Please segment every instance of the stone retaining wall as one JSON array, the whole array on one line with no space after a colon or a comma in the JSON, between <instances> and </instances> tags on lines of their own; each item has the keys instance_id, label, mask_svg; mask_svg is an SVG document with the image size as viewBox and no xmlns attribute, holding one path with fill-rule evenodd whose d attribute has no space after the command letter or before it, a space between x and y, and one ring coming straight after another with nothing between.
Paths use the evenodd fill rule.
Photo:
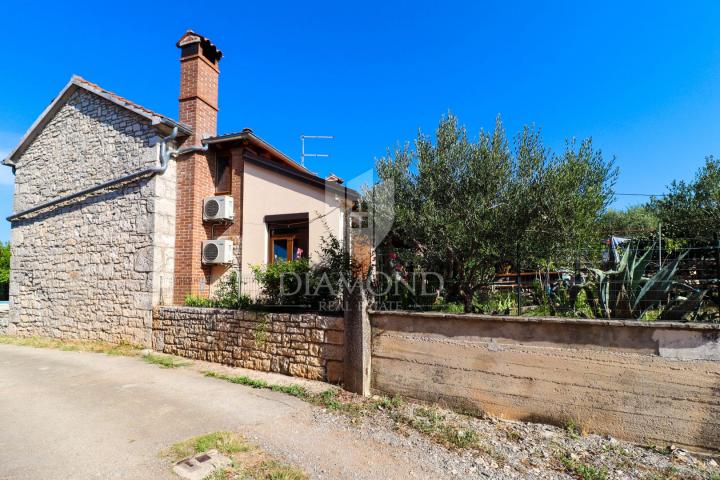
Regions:
<instances>
[{"instance_id":1,"label":"stone retaining wall","mask_svg":"<svg viewBox=\"0 0 720 480\"><path fill-rule=\"evenodd\" d=\"M720 325L634 322L410 313L406 312L375 312L370 315L372 327L372 389L390 394L397 394L428 401L439 401L458 407L478 409L505 418L565 425L570 418L587 430L633 441L658 445L676 444L694 450L720 450Z\"/></svg>"},{"instance_id":2,"label":"stone retaining wall","mask_svg":"<svg viewBox=\"0 0 720 480\"><path fill-rule=\"evenodd\" d=\"M308 314L263 313L257 312L172 306L155 308L153 324L153 349L166 353L193 359L215 362L233 366L333 382L341 382L343 377L344 339L343 318Z\"/></svg>"},{"instance_id":3,"label":"stone retaining wall","mask_svg":"<svg viewBox=\"0 0 720 480\"><path fill-rule=\"evenodd\" d=\"M8 305L2 304L4 305L0 305L0 335L3 335L7 333L9 310Z\"/></svg>"}]
</instances>

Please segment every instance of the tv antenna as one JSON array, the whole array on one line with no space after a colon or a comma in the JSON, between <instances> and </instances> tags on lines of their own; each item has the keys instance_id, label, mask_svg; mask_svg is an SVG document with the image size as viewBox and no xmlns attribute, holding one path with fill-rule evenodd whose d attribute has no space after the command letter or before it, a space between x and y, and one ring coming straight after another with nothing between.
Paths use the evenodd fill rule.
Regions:
<instances>
[{"instance_id":1,"label":"tv antenna","mask_svg":"<svg viewBox=\"0 0 720 480\"><path fill-rule=\"evenodd\" d=\"M305 139L334 139L334 136L322 135L301 135L301 166L305 167L305 157L319 157L326 158L330 156L329 154L315 153L305 153Z\"/></svg>"}]
</instances>

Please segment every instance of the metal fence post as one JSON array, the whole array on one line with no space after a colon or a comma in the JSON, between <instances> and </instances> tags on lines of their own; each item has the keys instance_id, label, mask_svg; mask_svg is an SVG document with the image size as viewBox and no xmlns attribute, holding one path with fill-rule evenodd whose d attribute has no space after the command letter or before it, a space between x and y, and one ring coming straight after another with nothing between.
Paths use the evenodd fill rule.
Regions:
<instances>
[{"instance_id":1,"label":"metal fence post","mask_svg":"<svg viewBox=\"0 0 720 480\"><path fill-rule=\"evenodd\" d=\"M521 283L522 279L521 277L520 260L520 247L519 242L516 245L516 267L517 275L516 273L517 293L517 315L520 316L522 315L522 287Z\"/></svg>"},{"instance_id":2,"label":"metal fence post","mask_svg":"<svg viewBox=\"0 0 720 480\"><path fill-rule=\"evenodd\" d=\"M716 273L715 271L716 294L718 302L718 312L720 316L720 237L717 232L713 234L715 246L715 265Z\"/></svg>"}]
</instances>

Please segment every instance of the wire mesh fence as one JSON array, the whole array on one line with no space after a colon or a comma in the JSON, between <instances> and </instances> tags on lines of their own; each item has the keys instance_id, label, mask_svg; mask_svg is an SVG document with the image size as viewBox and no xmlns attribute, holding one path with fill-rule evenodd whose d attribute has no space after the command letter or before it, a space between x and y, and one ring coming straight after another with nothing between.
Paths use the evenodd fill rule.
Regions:
<instances>
[{"instance_id":1,"label":"wire mesh fence","mask_svg":"<svg viewBox=\"0 0 720 480\"><path fill-rule=\"evenodd\" d=\"M319 282L317 276L309 272L259 276L255 274L238 275L237 272L230 271L203 280L199 288L199 295L186 298L185 304L193 306L232 308L278 312L319 312L333 315L342 313L343 307L342 288L328 288L328 284Z\"/></svg>"},{"instance_id":2,"label":"wire mesh fence","mask_svg":"<svg viewBox=\"0 0 720 480\"><path fill-rule=\"evenodd\" d=\"M431 258L417 249L385 247L378 250L375 263L373 301L377 309L405 309L537 316L706 322L720 323L720 241L690 238L663 239L650 235L632 237L609 236L603 240L582 247L552 252L534 250L527 244L520 243L501 252L487 252L461 259L453 259L451 254L439 259Z\"/></svg>"}]
</instances>

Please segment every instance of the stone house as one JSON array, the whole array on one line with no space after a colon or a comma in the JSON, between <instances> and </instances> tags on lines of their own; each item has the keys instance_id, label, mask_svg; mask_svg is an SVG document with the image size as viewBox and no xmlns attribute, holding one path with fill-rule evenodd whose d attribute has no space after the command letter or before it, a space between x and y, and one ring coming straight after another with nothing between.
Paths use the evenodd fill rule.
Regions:
<instances>
[{"instance_id":1,"label":"stone house","mask_svg":"<svg viewBox=\"0 0 720 480\"><path fill-rule=\"evenodd\" d=\"M342 240L346 235L346 220L352 194L337 177L322 179L245 128L237 133L217 135L219 63L223 53L208 39L189 30L179 39L181 77L178 121L148 110L75 75L32 126L3 163L12 168L15 175L14 212L12 216L12 248L9 319L0 329L12 334L94 339L150 344L153 307L162 304L181 304L187 295L209 295L218 279L234 269L246 277L251 265L317 254L322 237L330 233Z\"/></svg>"}]
</instances>

